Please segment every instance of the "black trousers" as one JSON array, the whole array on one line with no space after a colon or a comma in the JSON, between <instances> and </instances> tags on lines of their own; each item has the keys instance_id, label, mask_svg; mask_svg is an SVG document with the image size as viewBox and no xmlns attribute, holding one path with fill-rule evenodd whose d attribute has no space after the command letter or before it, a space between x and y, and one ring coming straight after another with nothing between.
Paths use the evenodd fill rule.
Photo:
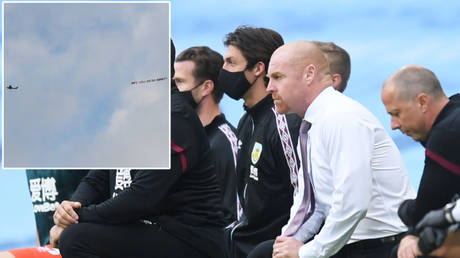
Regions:
<instances>
[{"instance_id":1,"label":"black trousers","mask_svg":"<svg viewBox=\"0 0 460 258\"><path fill-rule=\"evenodd\" d=\"M273 247L275 240L273 239L269 240L267 240L259 244L249 253L248 258L272 258L273 248Z\"/></svg>"},{"instance_id":2,"label":"black trousers","mask_svg":"<svg viewBox=\"0 0 460 258\"><path fill-rule=\"evenodd\" d=\"M60 236L59 245L60 252L63 258L82 257L141 257L149 257L168 258L173 257L182 258L204 258L208 256L202 254L184 242L176 238L156 225L147 225L142 223L113 225L90 223L78 223L70 226L65 229Z\"/></svg>"},{"instance_id":3,"label":"black trousers","mask_svg":"<svg viewBox=\"0 0 460 258\"><path fill-rule=\"evenodd\" d=\"M340 251L330 258L387 258L391 257L393 248L398 244L400 240L403 237L403 233L398 235L376 239L371 239L359 241L354 243L345 245Z\"/></svg>"},{"instance_id":4,"label":"black trousers","mask_svg":"<svg viewBox=\"0 0 460 258\"><path fill-rule=\"evenodd\" d=\"M344 246L339 252L330 258L388 258L391 256L392 250L399 242L402 235L398 235L398 236L388 240L390 238L375 239L373 240L366 240ZM248 258L272 258L274 240L268 240L263 242L258 245L249 253ZM381 239L385 239L382 243Z\"/></svg>"},{"instance_id":5,"label":"black trousers","mask_svg":"<svg viewBox=\"0 0 460 258\"><path fill-rule=\"evenodd\" d=\"M330 257L333 258L389 258L391 254L393 248L395 244L393 243L382 243L381 245L377 246L370 247L354 248L350 248L346 246L345 246L336 254Z\"/></svg>"}]
</instances>

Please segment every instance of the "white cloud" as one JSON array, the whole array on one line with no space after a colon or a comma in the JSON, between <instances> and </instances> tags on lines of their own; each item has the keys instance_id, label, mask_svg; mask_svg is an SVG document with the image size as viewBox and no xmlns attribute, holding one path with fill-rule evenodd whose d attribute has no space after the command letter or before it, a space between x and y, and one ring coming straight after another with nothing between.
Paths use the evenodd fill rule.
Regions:
<instances>
[{"instance_id":1,"label":"white cloud","mask_svg":"<svg viewBox=\"0 0 460 258\"><path fill-rule=\"evenodd\" d=\"M161 82L143 86L135 86L123 90L121 94L121 100L120 107L115 110L112 115L108 126L99 134L94 137L94 141L87 150L83 150L80 154L80 158L90 157L88 162L97 166L100 160L110 160L111 166L126 167L149 167L152 162L160 165L164 167L168 166L169 151L165 151L158 146L169 147L168 133L161 129L168 124L169 113L163 103L168 96L164 89L169 89L169 84L166 80Z\"/></svg>"},{"instance_id":2,"label":"white cloud","mask_svg":"<svg viewBox=\"0 0 460 258\"><path fill-rule=\"evenodd\" d=\"M130 86L130 81L167 76L169 55L168 18L167 5L148 4L38 4L10 4L5 10L5 25L12 24L5 27L5 83L19 84L20 88L17 92L5 92L5 164L23 167L47 166L76 167L87 166L85 161L94 158L89 153L101 153L100 158L92 163L99 166L111 166L111 160L118 156L118 149L126 149L129 154L134 150L148 148L146 142L137 139L148 138L151 132L140 128L156 129L164 139L161 144L153 148L167 153L153 157L138 155L136 160L144 164L159 164L159 157L169 157L169 144L167 137L168 100L169 86L137 88ZM148 119L141 120L143 114L159 118L162 122L153 127ZM148 109L154 107L162 111L147 113ZM94 145L97 141L101 146ZM155 101L156 96L162 96Z\"/></svg>"}]
</instances>

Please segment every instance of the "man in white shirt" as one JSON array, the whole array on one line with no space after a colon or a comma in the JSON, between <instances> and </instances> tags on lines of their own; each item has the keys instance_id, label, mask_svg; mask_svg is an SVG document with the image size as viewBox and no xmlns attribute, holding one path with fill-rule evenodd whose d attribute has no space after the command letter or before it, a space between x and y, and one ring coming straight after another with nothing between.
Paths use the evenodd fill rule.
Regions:
<instances>
[{"instance_id":1,"label":"man in white shirt","mask_svg":"<svg viewBox=\"0 0 460 258\"><path fill-rule=\"evenodd\" d=\"M318 215L324 217L324 225L311 241L305 244L292 237L278 237L273 247L273 257L328 257L337 254L333 257L388 257L393 247L407 229L397 216L397 209L404 200L416 196L411 186L400 154L395 144L376 118L363 106L332 88L332 79L327 61L321 51L314 43L307 41L300 41L285 45L277 49L272 56L268 72L270 82L267 89L272 94L278 113L295 113L311 124L306 149L301 150L298 143L298 152L306 151L306 162L298 171L305 169L310 177L315 200L314 211L310 218L304 221L300 228L317 227L318 219L312 220Z\"/></svg>"},{"instance_id":2,"label":"man in white shirt","mask_svg":"<svg viewBox=\"0 0 460 258\"><path fill-rule=\"evenodd\" d=\"M286 225L282 228L281 233L282 236L290 236L304 243L310 240L319 230L321 225L324 220L324 212L318 212L314 214L315 216L308 218L309 222L301 225L299 229L294 232L291 230L287 230L293 225L293 219L302 208L302 202L304 195L306 198L309 194L306 190L304 180L297 180L293 183L294 191L294 196L293 198L295 201L290 210L290 219ZM314 44L320 48L328 62L331 75L333 88L343 93L347 85L348 80L350 76L351 66L350 57L346 50L332 42L313 41ZM259 244L249 253L248 258L272 258L273 250L273 245L276 239L270 239ZM292 177L296 179L303 178L303 170L297 170L293 172L298 176ZM284 109L278 105L277 109Z\"/></svg>"}]
</instances>

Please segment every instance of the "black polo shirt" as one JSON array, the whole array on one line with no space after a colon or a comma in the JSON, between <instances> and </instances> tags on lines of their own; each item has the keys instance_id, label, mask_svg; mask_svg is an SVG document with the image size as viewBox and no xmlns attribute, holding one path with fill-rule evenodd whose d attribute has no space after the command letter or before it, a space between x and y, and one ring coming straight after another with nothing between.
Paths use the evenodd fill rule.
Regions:
<instances>
[{"instance_id":1,"label":"black polo shirt","mask_svg":"<svg viewBox=\"0 0 460 258\"><path fill-rule=\"evenodd\" d=\"M460 194L460 93L452 96L447 104L438 115L426 140L422 144L425 148L425 165L416 200L404 202L400 209L405 209L403 216L407 217L405 222L411 226L415 226L429 211L442 208L446 204L451 201L456 194Z\"/></svg>"}]
</instances>

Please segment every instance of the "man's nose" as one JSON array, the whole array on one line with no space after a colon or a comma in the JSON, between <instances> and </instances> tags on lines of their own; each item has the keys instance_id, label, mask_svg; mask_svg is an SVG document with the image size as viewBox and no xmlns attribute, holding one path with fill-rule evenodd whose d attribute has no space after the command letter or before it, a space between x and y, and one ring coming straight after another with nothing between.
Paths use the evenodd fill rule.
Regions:
<instances>
[{"instance_id":1,"label":"man's nose","mask_svg":"<svg viewBox=\"0 0 460 258\"><path fill-rule=\"evenodd\" d=\"M266 89L267 92L272 93L275 91L275 88L272 82L270 80Z\"/></svg>"},{"instance_id":2,"label":"man's nose","mask_svg":"<svg viewBox=\"0 0 460 258\"><path fill-rule=\"evenodd\" d=\"M392 118L391 121L391 126L392 130L400 129L401 126L398 120L394 118Z\"/></svg>"}]
</instances>

